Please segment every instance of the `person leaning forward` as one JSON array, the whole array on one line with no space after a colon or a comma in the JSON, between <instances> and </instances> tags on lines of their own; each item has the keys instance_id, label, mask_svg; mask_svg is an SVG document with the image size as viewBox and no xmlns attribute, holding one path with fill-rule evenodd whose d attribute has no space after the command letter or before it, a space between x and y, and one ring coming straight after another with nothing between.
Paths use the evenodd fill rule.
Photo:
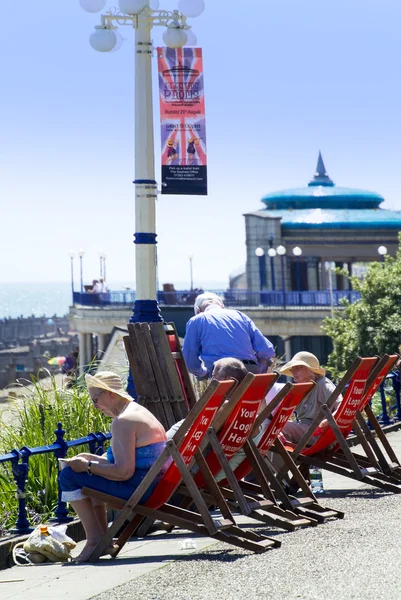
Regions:
<instances>
[{"instance_id":1,"label":"person leaning forward","mask_svg":"<svg viewBox=\"0 0 401 600\"><path fill-rule=\"evenodd\" d=\"M221 299L214 293L207 292L197 296L194 306L195 316L190 319L187 324L183 348L183 354L189 371L200 379L205 379L211 376L215 362L221 358L232 357L239 359L243 362L248 371L255 373L265 372L275 354L273 346L269 340L265 338L250 318L240 311L225 308Z\"/></svg>"}]
</instances>

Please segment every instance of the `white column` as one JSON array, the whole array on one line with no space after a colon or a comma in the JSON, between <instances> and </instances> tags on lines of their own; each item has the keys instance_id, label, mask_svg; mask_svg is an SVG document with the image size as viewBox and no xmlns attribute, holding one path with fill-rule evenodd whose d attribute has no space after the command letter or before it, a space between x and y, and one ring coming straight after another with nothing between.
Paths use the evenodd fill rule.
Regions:
<instances>
[{"instance_id":1,"label":"white column","mask_svg":"<svg viewBox=\"0 0 401 600\"><path fill-rule=\"evenodd\" d=\"M104 334L97 334L97 342L98 352L101 356L104 353L106 340L106 335Z\"/></svg>"},{"instance_id":2,"label":"white column","mask_svg":"<svg viewBox=\"0 0 401 600\"><path fill-rule=\"evenodd\" d=\"M153 119L152 82L152 50L148 9L147 8L138 15L138 26L135 33L135 180L155 182ZM136 296L138 300L156 300L156 248L155 243L141 243L140 238L135 245L136 251ZM155 183L135 183L135 232L143 234L156 234L155 197L157 191Z\"/></svg>"},{"instance_id":3,"label":"white column","mask_svg":"<svg viewBox=\"0 0 401 600\"><path fill-rule=\"evenodd\" d=\"M315 258L308 258L307 261L307 278L308 290L314 291L318 290L317 273L317 259Z\"/></svg>"},{"instance_id":4,"label":"white column","mask_svg":"<svg viewBox=\"0 0 401 600\"><path fill-rule=\"evenodd\" d=\"M292 357L291 342L291 337L287 337L283 339L284 344L285 356L285 360L286 362L290 361Z\"/></svg>"},{"instance_id":5,"label":"white column","mask_svg":"<svg viewBox=\"0 0 401 600\"><path fill-rule=\"evenodd\" d=\"M86 365L90 364L93 358L93 349L92 338L92 334L86 334Z\"/></svg>"},{"instance_id":6,"label":"white column","mask_svg":"<svg viewBox=\"0 0 401 600\"><path fill-rule=\"evenodd\" d=\"M81 333L79 333L79 374L83 374L86 363L87 365L86 352L86 338L87 334Z\"/></svg>"}]
</instances>

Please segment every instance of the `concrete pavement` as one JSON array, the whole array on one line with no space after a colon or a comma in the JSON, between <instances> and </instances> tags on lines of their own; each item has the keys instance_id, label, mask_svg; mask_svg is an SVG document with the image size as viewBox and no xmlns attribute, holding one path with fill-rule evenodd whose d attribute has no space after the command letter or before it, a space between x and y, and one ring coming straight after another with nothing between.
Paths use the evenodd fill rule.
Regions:
<instances>
[{"instance_id":1,"label":"concrete pavement","mask_svg":"<svg viewBox=\"0 0 401 600\"><path fill-rule=\"evenodd\" d=\"M195 557L203 550L216 542L210 538L198 537L190 532L177 530L169 534L158 532L144 538L134 539L127 543L117 559L104 558L96 564L66 564L62 565L54 564L15 567L0 572L0 600L43 600L71 598L75 600L87 600L102 593L106 594L121 585L128 584L134 580L190 554ZM364 484L324 471L323 476L325 493L322 497L322 504L330 505L330 497L343 496L360 488L367 488ZM388 435L396 454L401 455L401 430ZM179 542L187 538L196 539L197 548L190 550L180 550ZM284 547L290 536L297 536L298 532L292 534L266 530L267 535L277 535ZM241 516L238 523L255 527L255 522ZM81 541L73 553L78 554L83 545ZM257 561L261 555L252 559ZM281 548L273 552L281 552ZM399 500L401 508L401 494ZM344 509L347 517L345 505Z\"/></svg>"}]
</instances>

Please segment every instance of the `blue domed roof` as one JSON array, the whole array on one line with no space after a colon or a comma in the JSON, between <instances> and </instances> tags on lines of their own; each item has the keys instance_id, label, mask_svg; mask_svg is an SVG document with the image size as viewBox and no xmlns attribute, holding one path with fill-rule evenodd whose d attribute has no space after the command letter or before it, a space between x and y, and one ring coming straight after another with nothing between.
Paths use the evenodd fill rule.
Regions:
<instances>
[{"instance_id":1,"label":"blue domed roof","mask_svg":"<svg viewBox=\"0 0 401 600\"><path fill-rule=\"evenodd\" d=\"M267 209L274 210L303 209L311 209L315 208L328 209L376 209L385 200L381 195L373 192L351 188L337 187L327 174L324 165L320 151L319 155L316 172L313 179L307 187L284 190L266 195L261 199Z\"/></svg>"}]
</instances>

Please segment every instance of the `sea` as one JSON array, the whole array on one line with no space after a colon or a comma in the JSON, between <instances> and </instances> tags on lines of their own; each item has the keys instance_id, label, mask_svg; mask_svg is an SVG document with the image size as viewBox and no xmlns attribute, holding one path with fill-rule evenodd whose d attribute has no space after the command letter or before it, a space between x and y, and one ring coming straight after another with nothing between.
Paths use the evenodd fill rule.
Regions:
<instances>
[{"instance_id":1,"label":"sea","mask_svg":"<svg viewBox=\"0 0 401 600\"><path fill-rule=\"evenodd\" d=\"M59 316L63 316L67 314L72 303L72 298L71 283L65 282L27 283L13 283L0 283L0 318L38 316L36 317L46 316L50 317L55 315Z\"/></svg>"},{"instance_id":2,"label":"sea","mask_svg":"<svg viewBox=\"0 0 401 600\"><path fill-rule=\"evenodd\" d=\"M67 282L25 283L13 283L0 283L0 319L5 318L10 318L35 316L38 317L45 316L50 317L56 315L61 317L67 314L72 303L72 296L71 283ZM207 282L202 288L206 290L226 289L228 283L220 282ZM109 290L123 290L127 283L117 282L108 282ZM175 285L175 289L180 290L188 289L188 285L179 282Z\"/></svg>"}]
</instances>

